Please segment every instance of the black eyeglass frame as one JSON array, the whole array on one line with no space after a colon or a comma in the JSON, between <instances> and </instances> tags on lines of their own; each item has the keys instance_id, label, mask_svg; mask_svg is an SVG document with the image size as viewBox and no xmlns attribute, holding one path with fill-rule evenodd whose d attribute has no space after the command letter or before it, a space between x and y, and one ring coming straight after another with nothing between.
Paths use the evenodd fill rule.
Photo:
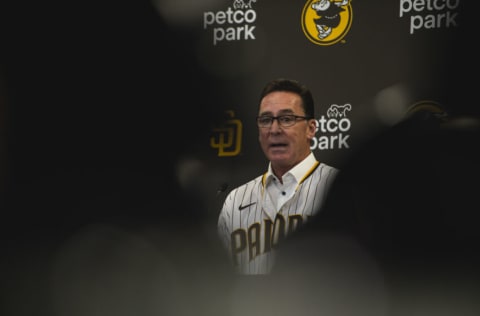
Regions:
<instances>
[{"instance_id":1,"label":"black eyeglass frame","mask_svg":"<svg viewBox=\"0 0 480 316\"><path fill-rule=\"evenodd\" d=\"M295 114L285 114L283 115L275 116L265 115L257 116L256 118L257 126L260 128L270 128L272 125L274 120L277 120L278 124L282 127L290 127L295 125L298 120L308 120L312 117L293 115ZM259 120L263 118L264 119L268 118L271 122L267 125L261 125L259 121ZM288 124L286 126L284 121L282 124L282 118L285 118L283 117L288 117L292 118L291 123L292 124Z\"/></svg>"}]
</instances>

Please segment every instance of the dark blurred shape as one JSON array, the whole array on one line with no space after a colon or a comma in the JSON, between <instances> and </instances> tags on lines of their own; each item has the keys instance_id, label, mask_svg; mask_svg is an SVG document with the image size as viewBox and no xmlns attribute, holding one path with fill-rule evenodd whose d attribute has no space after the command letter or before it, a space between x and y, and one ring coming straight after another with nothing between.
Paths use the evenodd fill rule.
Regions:
<instances>
[{"instance_id":1,"label":"dark blurred shape","mask_svg":"<svg viewBox=\"0 0 480 316\"><path fill-rule=\"evenodd\" d=\"M180 188L175 172L176 160L190 149L188 144L208 140L210 124L206 120L218 111L212 106L208 79L199 68L191 48L191 34L169 28L148 0L106 1L4 1L1 6L2 26L2 99L6 107L5 173L0 230L1 316L40 315L160 315L178 309L178 315L193 313L211 315L213 311L207 299L200 301L209 292L206 279L223 292L221 281L224 271L221 258L217 258L216 245L204 230L202 205ZM180 307L180 297L191 303Z\"/></svg>"},{"instance_id":2,"label":"dark blurred shape","mask_svg":"<svg viewBox=\"0 0 480 316\"><path fill-rule=\"evenodd\" d=\"M313 284L308 276L325 274L325 269L340 280L345 274L358 270L354 262L364 265L366 257L375 273L369 273L367 268L363 274L373 285L383 278L384 296L378 294L379 301L356 311L345 311L344 306L349 300L339 300L331 306L330 314L355 315L454 315L471 316L480 314L479 294L480 290L480 231L477 226L480 220L478 209L480 202L478 180L480 176L480 120L476 82L460 74L467 69L478 69L478 49L471 39L475 33L473 14L466 1L461 4L461 23L456 31L457 36L452 44L448 62L450 77L439 78L438 89L444 89L446 104L420 104L412 108L398 124L373 138L352 153L333 184L324 209L299 235L286 242L279 254L290 260L278 260L286 263L276 270L275 278L288 281L292 273L301 267L309 267L303 278L295 278L296 283L308 292L329 293L328 283L318 280ZM352 287L333 282L330 286L347 296ZM312 245L305 252L305 240L317 245L317 252ZM358 295L364 295L369 286L358 287ZM346 250L343 241L357 246ZM325 264L336 260L332 265ZM380 285L376 290L383 291ZM322 310L322 303L317 308Z\"/></svg>"},{"instance_id":3,"label":"dark blurred shape","mask_svg":"<svg viewBox=\"0 0 480 316\"><path fill-rule=\"evenodd\" d=\"M7 121L5 195L6 236L20 228L33 235L49 234L52 229L69 229L69 226L117 215L157 219L173 212L145 211L158 203L163 209L178 208L195 216L195 211L177 204L188 202L182 195L175 172L175 163L189 148L189 144L208 139L210 125L207 121L216 111L210 102L213 89L209 89L209 80L198 67L189 39L190 34L168 27L148 0L135 1L88 1L80 3L50 1L39 3L35 1L6 1L3 7L4 22L9 26L3 45L6 116ZM82 206L100 204L107 200L114 204L108 207L91 209ZM140 209L132 214L135 205Z\"/></svg>"}]
</instances>

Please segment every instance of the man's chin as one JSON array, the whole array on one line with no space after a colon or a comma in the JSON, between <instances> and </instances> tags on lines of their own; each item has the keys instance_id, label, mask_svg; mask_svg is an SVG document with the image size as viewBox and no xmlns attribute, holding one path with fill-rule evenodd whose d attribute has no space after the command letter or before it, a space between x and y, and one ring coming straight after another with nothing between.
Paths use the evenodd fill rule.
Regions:
<instances>
[{"instance_id":1,"label":"man's chin","mask_svg":"<svg viewBox=\"0 0 480 316\"><path fill-rule=\"evenodd\" d=\"M287 151L283 149L282 150L278 150L276 149L274 150L270 150L268 157L271 162L279 163L279 164L287 162L290 156L289 155Z\"/></svg>"}]
</instances>

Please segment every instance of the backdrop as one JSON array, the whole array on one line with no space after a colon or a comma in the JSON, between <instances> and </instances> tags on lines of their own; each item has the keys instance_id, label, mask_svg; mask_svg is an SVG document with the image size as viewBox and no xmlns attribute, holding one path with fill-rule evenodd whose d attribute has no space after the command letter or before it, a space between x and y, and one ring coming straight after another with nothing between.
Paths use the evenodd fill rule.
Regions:
<instances>
[{"instance_id":1,"label":"backdrop","mask_svg":"<svg viewBox=\"0 0 480 316\"><path fill-rule=\"evenodd\" d=\"M456 88L474 92L471 80L463 80L460 71L468 72L477 69L475 51L468 42L471 33L466 26L460 33L461 0L416 1L412 0L369 1L349 0L272 1L268 0L155 0L125 1L88 1L80 3L58 3L51 1L6 2L3 12L8 28L4 29L3 95L5 150L3 157L4 183L15 192L30 192L45 203L52 207L50 200L81 201L87 196L108 192L137 199L144 199L144 192L161 191L174 180L181 189L195 195L208 214L216 218L226 193L234 187L264 172L268 166L259 146L255 122L260 92L266 82L277 77L294 78L309 86L313 92L318 130L311 147L319 160L341 168L350 154L366 140L398 122L409 112L421 107L443 115L472 102L457 98Z\"/></svg>"},{"instance_id":2,"label":"backdrop","mask_svg":"<svg viewBox=\"0 0 480 316\"><path fill-rule=\"evenodd\" d=\"M216 188L230 189L265 171L267 164L259 147L255 122L259 100L259 92L268 80L278 77L294 78L306 84L313 91L318 130L311 148L319 160L340 167L354 150L365 141L400 121L410 112L422 107L444 116L455 104L447 104L445 95L459 78L450 76L450 68L458 66L459 55L452 59L452 51L464 51L460 59L469 59L465 54L469 49L458 48L457 40L461 1L427 1L423 2L406 0L382 1L285 1L252 0L248 1L209 1L197 2L155 1L156 9L172 28L186 30L193 36L189 48L199 67L211 83L206 89L214 91L213 103L204 105L226 114L223 123L213 127L209 142L200 143L189 163L198 167L199 177L204 183L199 186L214 211L219 209Z\"/></svg>"}]
</instances>

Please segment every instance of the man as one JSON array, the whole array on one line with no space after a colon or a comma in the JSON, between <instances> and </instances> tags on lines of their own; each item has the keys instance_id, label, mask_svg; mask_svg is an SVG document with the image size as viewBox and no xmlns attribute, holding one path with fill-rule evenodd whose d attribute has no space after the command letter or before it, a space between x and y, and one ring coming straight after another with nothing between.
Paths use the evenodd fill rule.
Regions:
<instances>
[{"instance_id":1,"label":"man","mask_svg":"<svg viewBox=\"0 0 480 316\"><path fill-rule=\"evenodd\" d=\"M262 149L269 162L267 172L234 189L227 195L218 220L218 232L231 257L235 270L241 274L269 274L274 264L274 251L279 242L296 230L319 211L325 199L327 190L338 172L338 169L318 161L310 148L317 127L314 114L314 101L309 89L295 80L278 79L267 83L260 96L260 103L257 123L259 130L259 141Z\"/></svg>"}]
</instances>

